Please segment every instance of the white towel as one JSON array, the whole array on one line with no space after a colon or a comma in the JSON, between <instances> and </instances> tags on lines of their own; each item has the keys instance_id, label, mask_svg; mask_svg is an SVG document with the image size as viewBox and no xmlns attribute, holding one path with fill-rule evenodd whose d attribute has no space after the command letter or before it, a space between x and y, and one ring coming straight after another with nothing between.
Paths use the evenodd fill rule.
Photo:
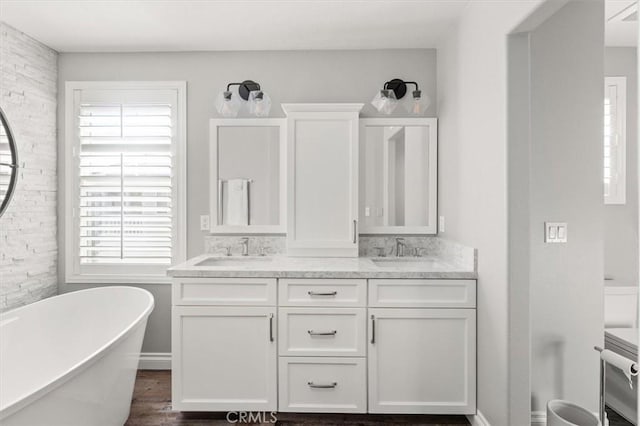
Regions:
<instances>
[{"instance_id":1,"label":"white towel","mask_svg":"<svg viewBox=\"0 0 640 426\"><path fill-rule=\"evenodd\" d=\"M246 179L230 179L223 182L222 188L223 196L223 224L228 225L249 225L249 181Z\"/></svg>"}]
</instances>

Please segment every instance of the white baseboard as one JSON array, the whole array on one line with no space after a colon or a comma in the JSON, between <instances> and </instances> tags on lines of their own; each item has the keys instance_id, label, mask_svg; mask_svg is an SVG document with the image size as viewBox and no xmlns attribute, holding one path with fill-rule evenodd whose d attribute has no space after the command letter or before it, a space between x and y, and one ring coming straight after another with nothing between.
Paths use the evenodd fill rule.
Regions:
<instances>
[{"instance_id":1,"label":"white baseboard","mask_svg":"<svg viewBox=\"0 0 640 426\"><path fill-rule=\"evenodd\" d=\"M138 369L143 370L171 370L171 353L141 353L139 362Z\"/></svg>"},{"instance_id":2,"label":"white baseboard","mask_svg":"<svg viewBox=\"0 0 640 426\"><path fill-rule=\"evenodd\" d=\"M481 412L478 410L476 414L477 415L468 415L467 418L471 426L491 426L490 424Z\"/></svg>"},{"instance_id":3,"label":"white baseboard","mask_svg":"<svg viewBox=\"0 0 640 426\"><path fill-rule=\"evenodd\" d=\"M546 411L534 411L536 412L531 412L531 426L539 426L537 425L545 426L546 424Z\"/></svg>"}]
</instances>

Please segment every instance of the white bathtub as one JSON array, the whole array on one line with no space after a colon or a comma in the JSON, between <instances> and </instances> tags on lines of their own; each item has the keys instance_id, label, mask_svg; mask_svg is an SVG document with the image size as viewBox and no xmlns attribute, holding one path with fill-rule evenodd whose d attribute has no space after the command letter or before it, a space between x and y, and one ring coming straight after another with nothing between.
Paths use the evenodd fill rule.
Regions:
<instances>
[{"instance_id":1,"label":"white bathtub","mask_svg":"<svg viewBox=\"0 0 640 426\"><path fill-rule=\"evenodd\" d=\"M128 417L141 346L147 319L154 306L153 296L145 290L132 287L105 287L69 293L40 301L0 315L0 423L4 426L22 425L31 426L85 426L122 425Z\"/></svg>"}]
</instances>

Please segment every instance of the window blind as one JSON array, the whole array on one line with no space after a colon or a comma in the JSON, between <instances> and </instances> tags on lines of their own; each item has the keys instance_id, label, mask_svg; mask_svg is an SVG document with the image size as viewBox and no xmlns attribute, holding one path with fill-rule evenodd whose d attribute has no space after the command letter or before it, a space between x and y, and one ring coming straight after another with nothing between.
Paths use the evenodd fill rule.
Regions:
<instances>
[{"instance_id":1,"label":"window blind","mask_svg":"<svg viewBox=\"0 0 640 426\"><path fill-rule=\"evenodd\" d=\"M173 128L172 105L165 103L142 103L82 102L79 106L78 126L79 144L78 162L79 168L79 203L78 207L79 229L79 253L81 265L102 264L134 264L167 265L172 262L173 210L172 146Z\"/></svg>"},{"instance_id":2,"label":"window blind","mask_svg":"<svg viewBox=\"0 0 640 426\"><path fill-rule=\"evenodd\" d=\"M625 204L626 193L626 174L625 167L626 163L625 130L625 83L618 78L607 77L605 85L604 116L603 173L605 204Z\"/></svg>"}]
</instances>

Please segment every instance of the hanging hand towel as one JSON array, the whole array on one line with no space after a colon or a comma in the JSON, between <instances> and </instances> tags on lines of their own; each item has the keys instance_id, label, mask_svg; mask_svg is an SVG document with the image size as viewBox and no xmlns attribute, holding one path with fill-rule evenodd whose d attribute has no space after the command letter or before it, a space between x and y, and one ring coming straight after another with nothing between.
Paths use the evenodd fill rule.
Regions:
<instances>
[{"instance_id":1,"label":"hanging hand towel","mask_svg":"<svg viewBox=\"0 0 640 426\"><path fill-rule=\"evenodd\" d=\"M249 224L249 181L246 179L230 179L223 183L222 187L223 193L223 223L226 225L235 225L237 226Z\"/></svg>"}]
</instances>

